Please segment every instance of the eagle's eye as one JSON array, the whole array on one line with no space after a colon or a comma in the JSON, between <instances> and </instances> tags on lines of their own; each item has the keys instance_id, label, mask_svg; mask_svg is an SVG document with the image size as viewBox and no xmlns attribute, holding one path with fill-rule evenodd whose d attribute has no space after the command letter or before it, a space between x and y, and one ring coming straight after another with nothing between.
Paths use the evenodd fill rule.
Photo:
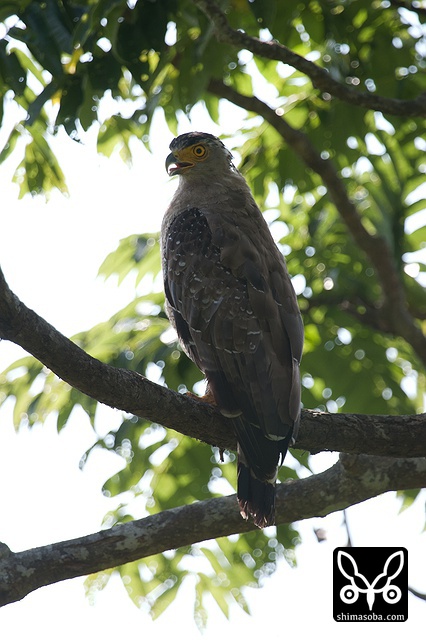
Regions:
<instances>
[{"instance_id":1,"label":"eagle's eye","mask_svg":"<svg viewBox=\"0 0 426 640\"><path fill-rule=\"evenodd\" d=\"M207 150L205 146L200 144L198 144L193 147L192 151L195 157L199 159L201 159L205 157L207 153Z\"/></svg>"}]
</instances>

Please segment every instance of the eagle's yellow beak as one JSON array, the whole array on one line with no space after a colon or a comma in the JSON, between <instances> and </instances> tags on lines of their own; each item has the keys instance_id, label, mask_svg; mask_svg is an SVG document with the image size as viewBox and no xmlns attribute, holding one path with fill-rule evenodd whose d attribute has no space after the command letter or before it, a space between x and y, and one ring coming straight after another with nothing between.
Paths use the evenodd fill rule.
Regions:
<instances>
[{"instance_id":1,"label":"eagle's yellow beak","mask_svg":"<svg viewBox=\"0 0 426 640\"><path fill-rule=\"evenodd\" d=\"M190 168L194 166L194 163L190 162L185 162L179 161L178 157L172 153L167 156L165 164L166 170L170 176L181 174L185 170Z\"/></svg>"}]
</instances>

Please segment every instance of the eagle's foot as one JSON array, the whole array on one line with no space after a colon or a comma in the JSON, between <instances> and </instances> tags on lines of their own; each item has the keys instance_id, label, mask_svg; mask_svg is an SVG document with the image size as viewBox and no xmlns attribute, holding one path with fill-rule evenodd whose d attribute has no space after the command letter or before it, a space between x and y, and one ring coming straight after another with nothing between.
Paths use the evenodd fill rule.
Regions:
<instances>
[{"instance_id":1,"label":"eagle's foot","mask_svg":"<svg viewBox=\"0 0 426 640\"><path fill-rule=\"evenodd\" d=\"M199 396L189 391L184 394L197 401L207 403L211 405L217 406L217 404L211 391L209 387L207 387L205 395L201 396Z\"/></svg>"}]
</instances>

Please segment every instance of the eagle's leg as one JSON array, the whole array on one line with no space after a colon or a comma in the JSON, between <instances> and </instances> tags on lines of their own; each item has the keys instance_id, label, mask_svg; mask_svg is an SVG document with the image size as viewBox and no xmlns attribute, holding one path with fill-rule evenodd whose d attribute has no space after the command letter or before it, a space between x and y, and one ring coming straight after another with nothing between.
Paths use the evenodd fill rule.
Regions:
<instances>
[{"instance_id":1,"label":"eagle's leg","mask_svg":"<svg viewBox=\"0 0 426 640\"><path fill-rule=\"evenodd\" d=\"M211 405L217 406L217 403L211 390L209 386L207 385L206 389L206 393L202 396L200 396L189 391L184 394L188 396L190 396L189 397L198 401L201 402L207 403Z\"/></svg>"}]
</instances>

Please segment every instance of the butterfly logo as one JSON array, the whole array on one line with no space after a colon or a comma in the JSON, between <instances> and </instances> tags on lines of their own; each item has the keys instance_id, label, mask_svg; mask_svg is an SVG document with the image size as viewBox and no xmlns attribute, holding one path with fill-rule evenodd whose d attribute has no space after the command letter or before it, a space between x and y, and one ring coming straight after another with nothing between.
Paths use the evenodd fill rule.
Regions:
<instances>
[{"instance_id":1,"label":"butterfly logo","mask_svg":"<svg viewBox=\"0 0 426 640\"><path fill-rule=\"evenodd\" d=\"M378 575L371 583L364 575L359 572L357 564L353 557L343 550L339 550L337 556L337 564L340 571L350 582L340 589L340 599L346 604L354 604L358 599L360 594L365 593L369 609L371 612L377 594L381 594L386 603L391 604L399 602L402 596L401 588L391 583L400 573L404 564L404 558L403 551L399 550L391 554L384 565L383 572Z\"/></svg>"}]
</instances>

